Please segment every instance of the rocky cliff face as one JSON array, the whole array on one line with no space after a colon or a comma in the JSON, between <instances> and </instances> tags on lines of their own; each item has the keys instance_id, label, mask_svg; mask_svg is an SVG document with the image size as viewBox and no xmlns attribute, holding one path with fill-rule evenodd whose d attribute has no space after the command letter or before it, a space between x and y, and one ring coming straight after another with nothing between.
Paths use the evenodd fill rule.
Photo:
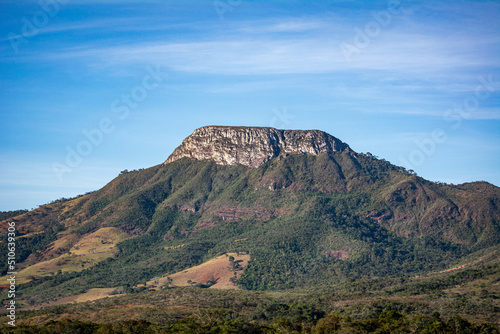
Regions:
<instances>
[{"instance_id":1,"label":"rocky cliff face","mask_svg":"<svg viewBox=\"0 0 500 334\"><path fill-rule=\"evenodd\" d=\"M281 154L308 154L317 155L321 153L351 151L348 145L336 138L322 131L316 130L280 130L268 127L241 127L219 126L207 126L195 130L192 135L188 136L174 151L164 163L169 163L185 157L201 160L212 160L218 164L225 165L241 164L255 168Z\"/></svg>"}]
</instances>

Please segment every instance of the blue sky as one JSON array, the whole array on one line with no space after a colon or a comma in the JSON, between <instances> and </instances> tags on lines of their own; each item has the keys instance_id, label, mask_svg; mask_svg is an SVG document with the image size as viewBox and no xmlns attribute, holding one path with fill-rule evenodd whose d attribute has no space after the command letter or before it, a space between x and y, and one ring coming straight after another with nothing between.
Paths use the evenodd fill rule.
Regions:
<instances>
[{"instance_id":1,"label":"blue sky","mask_svg":"<svg viewBox=\"0 0 500 334\"><path fill-rule=\"evenodd\" d=\"M0 1L0 210L29 209L61 197L69 197L100 188L125 169L145 168L161 163L195 128L207 125L273 126L278 128L323 130L346 142L357 152L368 152L409 169L429 180L456 183L484 180L500 187L500 3L496 1L253 1L246 0L188 1L88 1L66 0L12 1Z\"/></svg>"}]
</instances>

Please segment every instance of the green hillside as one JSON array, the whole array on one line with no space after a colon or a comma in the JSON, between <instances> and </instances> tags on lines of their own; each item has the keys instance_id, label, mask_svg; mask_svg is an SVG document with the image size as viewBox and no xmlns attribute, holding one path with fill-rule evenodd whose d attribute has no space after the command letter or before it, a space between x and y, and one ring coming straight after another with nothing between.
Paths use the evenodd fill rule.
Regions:
<instances>
[{"instance_id":1,"label":"green hillside","mask_svg":"<svg viewBox=\"0 0 500 334\"><path fill-rule=\"evenodd\" d=\"M72 199L63 199L9 219L15 221L22 236L18 238L18 252L20 269L67 255L80 240L105 227L117 228L128 236L116 245L118 251L90 261L75 270L75 263L59 261L60 271L38 276L32 274L19 289L19 299L30 306L85 291L91 288L127 287L131 292L136 285L156 277L196 265L227 252L248 252L252 258L238 283L240 288L251 290L276 290L311 286L362 278L393 276L404 277L447 268L459 262L462 257L500 243L500 189L485 182L457 185L436 184L425 180L401 168L367 154L333 152L317 155L282 155L254 169L240 165L222 166L212 162L184 159L138 171L124 172L98 191Z\"/></svg>"}]
</instances>

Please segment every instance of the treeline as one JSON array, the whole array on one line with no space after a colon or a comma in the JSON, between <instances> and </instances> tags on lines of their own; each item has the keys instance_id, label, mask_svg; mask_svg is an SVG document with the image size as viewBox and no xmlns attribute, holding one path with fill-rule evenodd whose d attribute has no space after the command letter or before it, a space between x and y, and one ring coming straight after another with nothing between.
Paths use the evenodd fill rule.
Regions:
<instances>
[{"instance_id":1,"label":"treeline","mask_svg":"<svg viewBox=\"0 0 500 334\"><path fill-rule=\"evenodd\" d=\"M2 220L9 219L9 218L17 216L22 214L28 212L28 210L17 210L13 211L0 211L0 221Z\"/></svg>"},{"instance_id":2,"label":"treeline","mask_svg":"<svg viewBox=\"0 0 500 334\"><path fill-rule=\"evenodd\" d=\"M73 197L67 197L69 198L64 197L58 198L60 199L53 200L49 202L42 205L39 205L39 207L53 204L62 203L79 198L97 192L95 189L94 191L90 191L83 193L85 194L80 194Z\"/></svg>"},{"instance_id":3,"label":"treeline","mask_svg":"<svg viewBox=\"0 0 500 334\"><path fill-rule=\"evenodd\" d=\"M287 313L273 321L246 321L223 310L211 309L199 313L197 317L184 318L168 324L154 323L143 320L132 320L109 324L105 324L68 320L52 321L42 325L20 325L13 327L6 325L0 328L0 333L31 334L59 333L84 334L100 333L115 334L133 333L137 334L162 333L194 333L198 334L239 333L265 334L280 333L308 333L315 334L338 333L403 333L464 334L500 334L500 329L498 325L489 323L479 324L474 324L458 316L454 316L444 321L437 312L431 315L404 315L392 310L383 311L378 318L354 321L337 314L329 314L325 316L317 314L300 313L304 311L296 308L295 312Z\"/></svg>"}]
</instances>

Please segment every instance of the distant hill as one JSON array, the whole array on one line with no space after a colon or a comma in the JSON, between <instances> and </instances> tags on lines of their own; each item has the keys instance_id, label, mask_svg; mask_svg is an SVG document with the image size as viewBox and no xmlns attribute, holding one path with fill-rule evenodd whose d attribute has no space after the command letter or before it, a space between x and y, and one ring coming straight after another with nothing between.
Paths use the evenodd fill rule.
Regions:
<instances>
[{"instance_id":1,"label":"distant hill","mask_svg":"<svg viewBox=\"0 0 500 334\"><path fill-rule=\"evenodd\" d=\"M498 248L500 237L500 188L485 182L450 185L427 181L411 172L369 154L357 153L337 138L318 130L304 131L267 128L209 126L198 129L179 146L164 164L141 170L122 173L98 191L72 199L62 200L3 219L0 223L1 231L5 234L8 221L15 221L18 230L19 282L19 299L32 305L86 292L90 288L121 288L130 292L150 280L187 269L229 252L250 254L250 260L236 283L241 289L260 290L303 288L367 277L408 277L445 269L488 248Z\"/></svg>"}]
</instances>

